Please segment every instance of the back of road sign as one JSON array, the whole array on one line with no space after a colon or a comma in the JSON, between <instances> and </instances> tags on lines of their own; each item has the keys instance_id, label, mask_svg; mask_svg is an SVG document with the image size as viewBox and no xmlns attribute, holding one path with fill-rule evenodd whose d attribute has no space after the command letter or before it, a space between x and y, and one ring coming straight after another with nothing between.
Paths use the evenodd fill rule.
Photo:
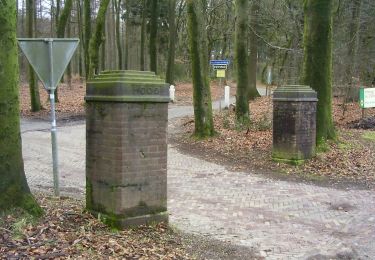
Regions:
<instances>
[{"instance_id":1,"label":"back of road sign","mask_svg":"<svg viewBox=\"0 0 375 260\"><path fill-rule=\"evenodd\" d=\"M79 43L79 39L63 39L59 38L53 39L48 38L46 39L18 39L19 45L29 62L47 90L55 90L64 73L64 72L70 61Z\"/></svg>"}]
</instances>

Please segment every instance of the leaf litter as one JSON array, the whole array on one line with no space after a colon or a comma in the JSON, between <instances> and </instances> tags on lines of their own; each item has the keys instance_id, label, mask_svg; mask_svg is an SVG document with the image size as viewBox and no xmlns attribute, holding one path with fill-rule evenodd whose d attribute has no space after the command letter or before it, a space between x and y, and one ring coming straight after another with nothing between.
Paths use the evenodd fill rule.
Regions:
<instances>
[{"instance_id":1,"label":"leaf litter","mask_svg":"<svg viewBox=\"0 0 375 260\"><path fill-rule=\"evenodd\" d=\"M375 142L364 139L363 135L374 130L353 129L353 122L361 120L361 111L357 103L348 103L345 117L342 116L341 102L338 98L334 100L334 119L338 136L338 140L329 142L327 151L319 153L313 159L306 161L301 167L272 161L272 97L262 97L250 102L250 113L251 121L249 127L241 128L236 125L234 108L214 113L214 121L215 129L218 133L215 137L204 140L197 140L191 137L194 130L194 122L193 117L183 118L177 123L183 132L174 138L175 143L180 144L180 148L187 151L194 151L199 154L206 154L205 158L229 165L232 170L250 170L255 173L277 173L286 176L301 176L306 179L319 181L330 180L337 183L344 182L360 183L367 187L375 187ZM375 109L370 109L366 111L366 117L375 117Z\"/></svg>"}]
</instances>

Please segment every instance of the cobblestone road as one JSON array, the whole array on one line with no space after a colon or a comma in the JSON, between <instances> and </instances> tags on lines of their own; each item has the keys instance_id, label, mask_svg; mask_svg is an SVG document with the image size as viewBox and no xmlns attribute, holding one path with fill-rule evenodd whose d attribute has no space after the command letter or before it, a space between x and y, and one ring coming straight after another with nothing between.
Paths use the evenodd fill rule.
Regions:
<instances>
[{"instance_id":1,"label":"cobblestone road","mask_svg":"<svg viewBox=\"0 0 375 260\"><path fill-rule=\"evenodd\" d=\"M169 147L168 199L171 224L184 231L200 234L241 245L257 248L266 259L304 259L315 256L319 259L327 259L334 256L348 256L352 258L375 259L375 191L355 190L340 190L297 183L273 180L247 173L227 171L224 167L182 154L173 147ZM65 193L83 196L84 186L85 128L83 124L59 128L60 165L63 189ZM49 132L35 125L23 133L23 146L26 174L32 188L48 189L52 187L51 158Z\"/></svg>"}]
</instances>

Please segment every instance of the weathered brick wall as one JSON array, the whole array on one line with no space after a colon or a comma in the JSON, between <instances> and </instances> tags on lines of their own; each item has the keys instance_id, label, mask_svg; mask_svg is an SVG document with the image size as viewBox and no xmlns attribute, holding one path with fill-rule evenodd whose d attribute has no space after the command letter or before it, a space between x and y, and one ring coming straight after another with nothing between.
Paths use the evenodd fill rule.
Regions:
<instances>
[{"instance_id":1,"label":"weathered brick wall","mask_svg":"<svg viewBox=\"0 0 375 260\"><path fill-rule=\"evenodd\" d=\"M111 215L115 214L123 219L167 211L167 123L168 103L135 103L87 102L87 166L87 207L91 210Z\"/></svg>"},{"instance_id":2,"label":"weathered brick wall","mask_svg":"<svg viewBox=\"0 0 375 260\"><path fill-rule=\"evenodd\" d=\"M315 155L316 129L316 102L277 101L274 101L273 130L273 156L277 158L295 160L301 160L310 158Z\"/></svg>"}]
</instances>

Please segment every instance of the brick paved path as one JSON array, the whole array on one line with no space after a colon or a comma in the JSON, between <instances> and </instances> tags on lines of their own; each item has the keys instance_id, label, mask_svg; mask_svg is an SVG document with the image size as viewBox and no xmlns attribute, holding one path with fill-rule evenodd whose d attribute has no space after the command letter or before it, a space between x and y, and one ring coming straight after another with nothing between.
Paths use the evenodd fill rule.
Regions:
<instances>
[{"instance_id":1,"label":"brick paved path","mask_svg":"<svg viewBox=\"0 0 375 260\"><path fill-rule=\"evenodd\" d=\"M297 183L273 180L246 173L227 171L224 167L185 155L170 146L169 153L168 199L171 224L184 231L201 234L238 244L257 248L266 259L303 259L320 254L327 256L339 256L345 253L353 258L375 259L375 191L341 190ZM62 184L65 192L84 195L85 125L79 125L67 126L59 129L59 141ZM52 187L52 176L50 164L50 144L48 131L31 131L23 133L25 168L30 185L34 188L46 189Z\"/></svg>"}]
</instances>

